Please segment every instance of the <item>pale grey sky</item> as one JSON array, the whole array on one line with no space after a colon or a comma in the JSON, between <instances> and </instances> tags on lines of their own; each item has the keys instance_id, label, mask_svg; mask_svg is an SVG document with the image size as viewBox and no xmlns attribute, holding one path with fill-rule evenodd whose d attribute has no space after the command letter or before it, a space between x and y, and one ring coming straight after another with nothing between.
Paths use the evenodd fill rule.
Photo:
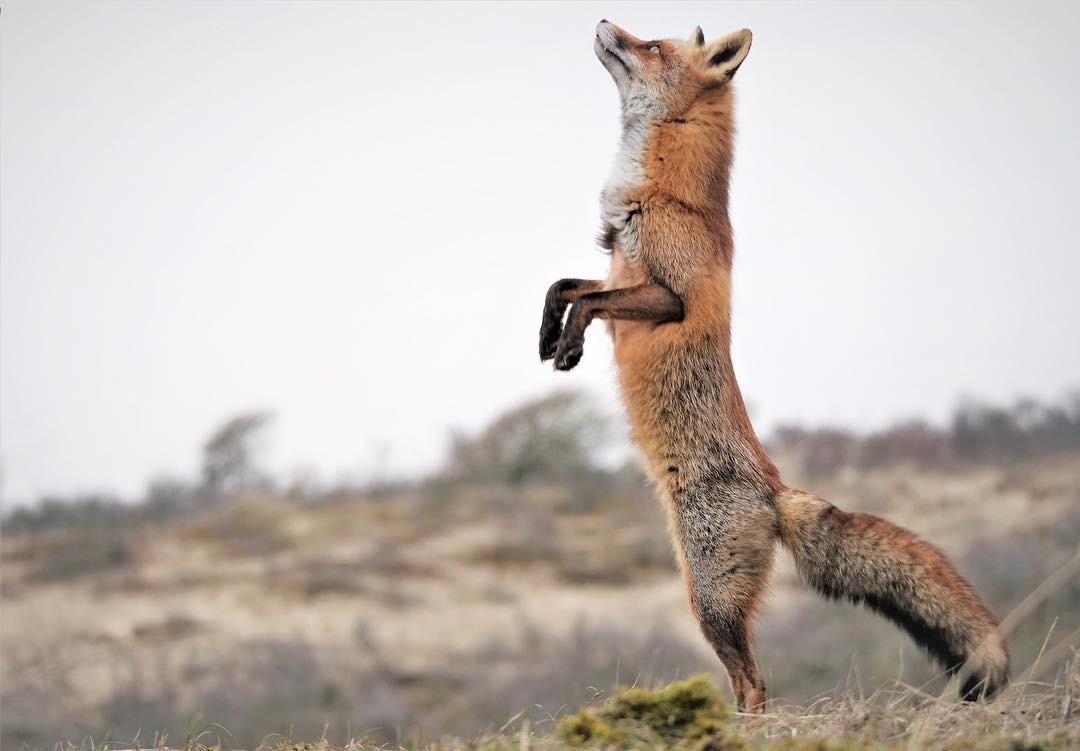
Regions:
<instances>
[{"instance_id":1,"label":"pale grey sky","mask_svg":"<svg viewBox=\"0 0 1080 751\"><path fill-rule=\"evenodd\" d=\"M685 36L699 23L710 38L744 26L754 30L754 47L737 77L740 122L732 211L736 231L735 362L760 429L791 419L871 428L914 413L941 419L962 393L1003 400L1022 394L1051 397L1080 382L1078 211L1080 207L1080 3L1053 4L564 4L403 5L226 2L4 2L0 23L0 449L5 503L82 489L136 493L155 472L194 473L199 443L216 423L238 410L262 406L277 412L269 461L282 474L308 467L328 478L370 472L382 445L394 473L426 468L439 461L450 426L476 427L505 407L558 386L580 386L614 402L610 349L602 326L590 331L584 361L572 374L554 374L535 354L543 290L558 276L603 276L606 258L595 249L599 194L613 157L618 130L616 90L591 50L596 21L606 16L641 37Z\"/></svg>"}]
</instances>

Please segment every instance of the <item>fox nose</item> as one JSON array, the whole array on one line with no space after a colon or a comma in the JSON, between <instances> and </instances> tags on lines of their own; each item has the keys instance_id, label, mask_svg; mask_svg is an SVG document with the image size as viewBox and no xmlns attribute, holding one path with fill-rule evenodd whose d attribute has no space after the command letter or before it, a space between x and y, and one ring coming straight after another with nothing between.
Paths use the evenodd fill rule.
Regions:
<instances>
[{"instance_id":1,"label":"fox nose","mask_svg":"<svg viewBox=\"0 0 1080 751\"><path fill-rule=\"evenodd\" d=\"M606 18L602 18L599 23L602 24L608 23L608 21Z\"/></svg>"}]
</instances>

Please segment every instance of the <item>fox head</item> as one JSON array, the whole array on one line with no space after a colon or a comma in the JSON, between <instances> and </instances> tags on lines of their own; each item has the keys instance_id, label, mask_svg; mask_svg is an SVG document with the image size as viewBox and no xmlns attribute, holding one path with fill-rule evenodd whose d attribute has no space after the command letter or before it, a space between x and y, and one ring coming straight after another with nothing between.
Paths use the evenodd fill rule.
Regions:
<instances>
[{"instance_id":1,"label":"fox head","mask_svg":"<svg viewBox=\"0 0 1080 751\"><path fill-rule=\"evenodd\" d=\"M622 101L623 117L625 122L652 121L679 117L705 90L727 86L749 51L753 34L746 28L707 43L700 27L696 28L687 40L642 40L604 19L597 26L594 46L597 56L614 79Z\"/></svg>"}]
</instances>

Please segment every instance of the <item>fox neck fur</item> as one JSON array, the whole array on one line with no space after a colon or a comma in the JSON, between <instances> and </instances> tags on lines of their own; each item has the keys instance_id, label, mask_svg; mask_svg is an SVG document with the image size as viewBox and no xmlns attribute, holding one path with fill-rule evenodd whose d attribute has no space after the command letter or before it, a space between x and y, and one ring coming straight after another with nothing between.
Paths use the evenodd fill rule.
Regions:
<instances>
[{"instance_id":1,"label":"fox neck fur","mask_svg":"<svg viewBox=\"0 0 1080 751\"><path fill-rule=\"evenodd\" d=\"M676 326L617 320L611 325L620 382L636 439L644 451L653 478L663 488L673 482L670 466L700 466L705 454L715 461L719 442L724 446L720 456L738 457L734 468L770 493L780 488L777 472L754 434L736 381L730 355L730 294L733 242L727 208L733 133L731 88L726 86L704 95L677 118L626 118L612 174L600 197L605 235L611 239L612 262L607 287L614 290L654 278L683 299L686 318ZM710 446L688 446L687 435L711 435ZM687 431L688 424L702 429Z\"/></svg>"}]
</instances>

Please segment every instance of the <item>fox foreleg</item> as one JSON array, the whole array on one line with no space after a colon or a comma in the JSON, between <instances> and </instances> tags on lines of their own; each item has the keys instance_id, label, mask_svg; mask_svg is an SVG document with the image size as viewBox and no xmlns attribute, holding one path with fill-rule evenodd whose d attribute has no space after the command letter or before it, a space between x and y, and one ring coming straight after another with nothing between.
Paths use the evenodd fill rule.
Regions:
<instances>
[{"instance_id":1,"label":"fox foreleg","mask_svg":"<svg viewBox=\"0 0 1080 751\"><path fill-rule=\"evenodd\" d=\"M658 282L650 282L637 286L611 290L589 292L580 296L571 308L554 353L555 368L559 370L570 370L581 360L585 330L594 318L609 320L629 320L653 322L657 324L681 321L685 312L682 300L669 289Z\"/></svg>"},{"instance_id":2,"label":"fox foreleg","mask_svg":"<svg viewBox=\"0 0 1080 751\"><path fill-rule=\"evenodd\" d=\"M600 280L571 279L567 278L555 282L548 290L545 300L543 315L540 331L540 357L542 362L554 357L559 339L562 332L563 317L568 306L585 294L602 290L604 282Z\"/></svg>"}]
</instances>

